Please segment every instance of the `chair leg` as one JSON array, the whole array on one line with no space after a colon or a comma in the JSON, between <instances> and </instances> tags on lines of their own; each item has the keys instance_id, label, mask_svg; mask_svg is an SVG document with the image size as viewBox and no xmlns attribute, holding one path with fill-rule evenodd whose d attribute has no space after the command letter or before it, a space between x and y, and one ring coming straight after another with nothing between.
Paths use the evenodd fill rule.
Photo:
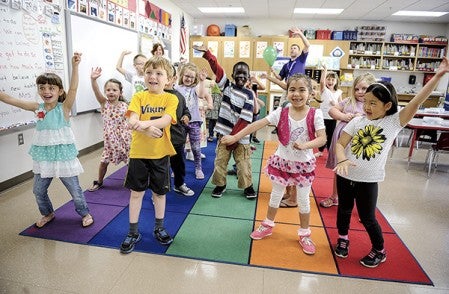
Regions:
<instances>
[{"instance_id":1,"label":"chair leg","mask_svg":"<svg viewBox=\"0 0 449 294\"><path fill-rule=\"evenodd\" d=\"M437 155L435 151L434 150L430 150L428 154L428 161L429 159L428 165L428 169L427 178L428 178L432 177L430 176L432 168L433 163L436 155Z\"/></svg>"}]
</instances>

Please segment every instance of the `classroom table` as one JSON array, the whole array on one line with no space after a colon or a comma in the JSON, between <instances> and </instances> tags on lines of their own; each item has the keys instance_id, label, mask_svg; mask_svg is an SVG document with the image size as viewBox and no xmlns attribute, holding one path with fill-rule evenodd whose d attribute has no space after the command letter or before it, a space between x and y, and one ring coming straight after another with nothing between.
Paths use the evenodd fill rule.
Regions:
<instances>
[{"instance_id":1,"label":"classroom table","mask_svg":"<svg viewBox=\"0 0 449 294\"><path fill-rule=\"evenodd\" d=\"M411 158L413 154L414 147L417 137L417 131L420 130L435 130L440 131L449 132L449 124L445 125L437 124L433 124L425 122L422 118L412 118L412 119L407 125L407 127L411 129L413 131L413 135L411 141L409 149L408 159L408 163L410 163Z\"/></svg>"},{"instance_id":2,"label":"classroom table","mask_svg":"<svg viewBox=\"0 0 449 294\"><path fill-rule=\"evenodd\" d=\"M445 110L439 110L425 109L421 109L419 110L418 110L414 117L417 118L428 116L429 117L439 117L445 119L449 119L449 111Z\"/></svg>"}]
</instances>

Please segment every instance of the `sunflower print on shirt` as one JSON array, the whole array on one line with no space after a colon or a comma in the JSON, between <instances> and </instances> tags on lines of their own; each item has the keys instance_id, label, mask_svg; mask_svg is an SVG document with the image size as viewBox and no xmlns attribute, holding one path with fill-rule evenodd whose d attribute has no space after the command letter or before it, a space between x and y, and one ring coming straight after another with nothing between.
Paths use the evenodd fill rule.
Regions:
<instances>
[{"instance_id":1,"label":"sunflower print on shirt","mask_svg":"<svg viewBox=\"0 0 449 294\"><path fill-rule=\"evenodd\" d=\"M361 129L353 136L351 143L351 152L358 158L363 157L361 158L368 161L372 158L375 158L376 155L381 153L383 149L382 144L386 139L385 135L382 134L383 128L371 125L368 125Z\"/></svg>"}]
</instances>

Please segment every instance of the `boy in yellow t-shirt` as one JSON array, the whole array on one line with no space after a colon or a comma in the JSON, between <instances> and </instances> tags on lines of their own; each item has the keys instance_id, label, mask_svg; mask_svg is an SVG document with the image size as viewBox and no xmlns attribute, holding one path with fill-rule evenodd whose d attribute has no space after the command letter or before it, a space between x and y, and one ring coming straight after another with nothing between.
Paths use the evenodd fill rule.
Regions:
<instances>
[{"instance_id":1,"label":"boy in yellow t-shirt","mask_svg":"<svg viewBox=\"0 0 449 294\"><path fill-rule=\"evenodd\" d=\"M130 227L129 232L120 248L120 253L128 253L132 252L137 242L142 238L138 230L138 222L144 194L146 189L152 189L152 199L154 204L155 216L154 236L162 245L169 245L173 240L164 227L164 221L166 201L166 194L170 189L170 175L169 171L170 157L176 153L171 141L170 134L170 125L176 123L176 112L178 99L175 95L164 92L164 88L169 81L169 77L173 76L173 70L168 60L162 57L153 57L146 62L144 68L144 77L147 90L135 94L131 101L126 114L129 124L133 130L130 150L128 170L124 186L130 189L129 219Z\"/></svg>"}]
</instances>

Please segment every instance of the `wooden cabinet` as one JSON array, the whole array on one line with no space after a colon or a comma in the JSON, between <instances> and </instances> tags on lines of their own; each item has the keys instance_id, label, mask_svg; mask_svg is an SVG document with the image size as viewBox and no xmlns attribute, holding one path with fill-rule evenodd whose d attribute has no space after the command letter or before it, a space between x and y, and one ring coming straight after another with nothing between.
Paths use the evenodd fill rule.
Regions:
<instances>
[{"instance_id":1,"label":"wooden cabinet","mask_svg":"<svg viewBox=\"0 0 449 294\"><path fill-rule=\"evenodd\" d=\"M352 41L350 43L348 69L384 70L409 72L418 71L434 72L447 52L447 44L408 43Z\"/></svg>"}]
</instances>

